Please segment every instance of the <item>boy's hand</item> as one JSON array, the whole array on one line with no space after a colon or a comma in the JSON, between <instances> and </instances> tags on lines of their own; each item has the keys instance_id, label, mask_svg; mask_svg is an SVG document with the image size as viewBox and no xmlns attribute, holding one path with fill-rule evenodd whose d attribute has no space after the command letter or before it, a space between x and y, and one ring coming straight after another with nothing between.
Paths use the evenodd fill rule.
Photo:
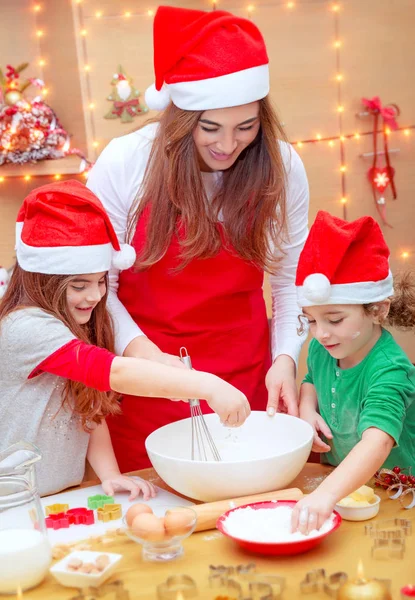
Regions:
<instances>
[{"instance_id":1,"label":"boy's hand","mask_svg":"<svg viewBox=\"0 0 415 600\"><path fill-rule=\"evenodd\" d=\"M318 489L298 501L293 510L291 524L293 532L299 531L304 534L309 534L311 530L319 529L331 515L337 501L336 497L330 493L321 491Z\"/></svg>"},{"instance_id":2,"label":"boy's hand","mask_svg":"<svg viewBox=\"0 0 415 600\"><path fill-rule=\"evenodd\" d=\"M306 421L313 427L314 433L314 437L313 442L312 451L319 453L329 452L332 448L322 440L319 435L320 433L324 435L327 439L332 439L333 437L329 427L322 417L315 410L309 409L302 409L300 412L300 418Z\"/></svg>"},{"instance_id":3,"label":"boy's hand","mask_svg":"<svg viewBox=\"0 0 415 600\"><path fill-rule=\"evenodd\" d=\"M132 478L121 474L117 474L102 481L102 488L106 495L113 496L115 492L125 490L130 491L129 501L131 501L137 498L141 492L145 501L156 496L156 489L152 484L140 478L136 477Z\"/></svg>"}]
</instances>

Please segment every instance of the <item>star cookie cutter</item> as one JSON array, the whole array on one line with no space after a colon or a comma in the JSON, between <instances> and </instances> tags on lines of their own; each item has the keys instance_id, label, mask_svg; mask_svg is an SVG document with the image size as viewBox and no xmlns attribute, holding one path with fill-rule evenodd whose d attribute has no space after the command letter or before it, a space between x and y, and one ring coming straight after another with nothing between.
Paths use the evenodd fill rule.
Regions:
<instances>
[{"instance_id":1,"label":"star cookie cutter","mask_svg":"<svg viewBox=\"0 0 415 600\"><path fill-rule=\"evenodd\" d=\"M69 504L66 504L56 503L51 505L45 506L45 510L46 516L48 516L53 514L66 513L69 508Z\"/></svg>"},{"instance_id":2,"label":"star cookie cutter","mask_svg":"<svg viewBox=\"0 0 415 600\"><path fill-rule=\"evenodd\" d=\"M195 581L188 575L183 574L168 577L167 580L157 586L157 598L160 600L177 600L178 597L186 598L194 598L198 596L198 590Z\"/></svg>"},{"instance_id":3,"label":"star cookie cutter","mask_svg":"<svg viewBox=\"0 0 415 600\"><path fill-rule=\"evenodd\" d=\"M109 521L121 519L122 515L122 508L121 504L107 504L102 507L98 508L97 511L98 520L105 522L109 522Z\"/></svg>"},{"instance_id":4,"label":"star cookie cutter","mask_svg":"<svg viewBox=\"0 0 415 600\"><path fill-rule=\"evenodd\" d=\"M94 510L102 507L109 504L114 504L114 497L105 495L101 495L99 494L97 495L89 496L87 500L87 504L88 508Z\"/></svg>"},{"instance_id":5,"label":"star cookie cutter","mask_svg":"<svg viewBox=\"0 0 415 600\"><path fill-rule=\"evenodd\" d=\"M324 568L318 568L306 573L305 579L300 584L300 592L303 594L313 594L323 592L330 597L336 598L339 587L348 580L348 575L344 572L337 572L327 576L326 572Z\"/></svg>"}]
</instances>

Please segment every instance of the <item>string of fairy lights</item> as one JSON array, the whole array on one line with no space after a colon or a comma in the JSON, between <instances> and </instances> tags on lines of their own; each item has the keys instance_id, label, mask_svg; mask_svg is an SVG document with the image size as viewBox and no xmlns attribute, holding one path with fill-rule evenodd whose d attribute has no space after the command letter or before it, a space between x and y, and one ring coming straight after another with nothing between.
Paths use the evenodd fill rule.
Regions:
<instances>
[{"instance_id":1,"label":"string of fairy lights","mask_svg":"<svg viewBox=\"0 0 415 600\"><path fill-rule=\"evenodd\" d=\"M347 206L349 199L347 192L347 165L346 156L347 144L351 142L358 142L363 137L373 135L373 131L357 131L349 133L344 132L344 120L346 108L344 104L343 84L345 79L345 75L342 69L342 52L346 41L342 37L340 16L344 7L340 2L328 0L327 5L333 16L333 36L332 46L334 53L334 73L333 80L336 96L337 130L335 135L326 136L319 133L310 138L298 139L291 142L299 151L307 144L326 144L333 149L337 147L339 154L339 162L340 192L339 201L342 205L343 217L347 220ZM94 113L98 105L97 101L92 95L91 77L94 71L94 67L88 59L88 47L87 40L94 21L105 19L111 20L118 19L130 19L134 17L140 17L150 19L154 17L156 7L151 7L141 10L130 10L126 8L116 12L105 11L100 8L87 13L82 9L89 0L68 0L74 3L77 16L78 29L77 33L82 65L80 69L84 81L85 107L90 140L89 155L95 160L102 142L96 137L96 122ZM41 0L29 5L34 14L35 28L34 34L39 42L38 46L40 51L42 38L47 35L46 21L41 19L44 8ZM294 11L299 8L301 2L283 0L279 2L275 0L275 5L290 11ZM49 59L39 55L37 62L40 78L45 79ZM393 132L394 136L409 137L415 125L411 125L404 127L400 127ZM259 7L252 3L245 6L246 13L249 18L253 18ZM216 10L221 0L211 0L212 10ZM378 132L391 136L392 132L387 129ZM405 251L400 255L404 259L409 258L409 253ZM48 95L48 87L43 87L42 92L43 96ZM22 179L29 182L32 176L24 175ZM50 175L55 179L61 179L61 174ZM6 177L0 175L0 183L5 183ZM85 178L89 174L85 171Z\"/></svg>"}]
</instances>

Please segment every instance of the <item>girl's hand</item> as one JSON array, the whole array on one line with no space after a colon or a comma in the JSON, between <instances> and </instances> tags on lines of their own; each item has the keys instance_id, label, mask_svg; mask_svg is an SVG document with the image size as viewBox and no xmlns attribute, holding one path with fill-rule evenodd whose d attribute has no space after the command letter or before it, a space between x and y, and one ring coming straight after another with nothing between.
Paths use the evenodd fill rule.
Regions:
<instances>
[{"instance_id":1,"label":"girl's hand","mask_svg":"<svg viewBox=\"0 0 415 600\"><path fill-rule=\"evenodd\" d=\"M238 427L242 425L250 414L251 411L249 403L245 395L235 387L216 376L210 374L206 374L209 384L209 393L206 399L209 406L213 411L217 413L222 423L229 427Z\"/></svg>"},{"instance_id":2,"label":"girl's hand","mask_svg":"<svg viewBox=\"0 0 415 600\"><path fill-rule=\"evenodd\" d=\"M279 355L276 359L268 371L265 382L268 392L267 412L269 416L274 416L276 412L282 412L294 416L299 416L298 403L298 392L295 379L295 364L292 358L287 355Z\"/></svg>"},{"instance_id":3,"label":"girl's hand","mask_svg":"<svg viewBox=\"0 0 415 600\"><path fill-rule=\"evenodd\" d=\"M102 488L106 495L113 496L115 492L125 490L130 491L129 501L135 500L139 496L140 492L143 494L143 500L148 500L156 496L156 489L152 484L140 478L136 477L132 478L121 474L117 474L102 481Z\"/></svg>"},{"instance_id":4,"label":"girl's hand","mask_svg":"<svg viewBox=\"0 0 415 600\"><path fill-rule=\"evenodd\" d=\"M330 452L331 447L322 440L319 435L321 433L328 439L332 439L333 437L329 427L319 413L314 410L310 409L302 409L300 412L300 418L308 422L312 427L314 431L314 436L312 448L312 451L319 453Z\"/></svg>"},{"instance_id":5,"label":"girl's hand","mask_svg":"<svg viewBox=\"0 0 415 600\"><path fill-rule=\"evenodd\" d=\"M291 524L293 532L299 531L304 534L309 534L311 530L319 529L331 515L335 506L337 499L334 495L328 492L323 492L318 489L307 496L298 501L293 510Z\"/></svg>"}]
</instances>

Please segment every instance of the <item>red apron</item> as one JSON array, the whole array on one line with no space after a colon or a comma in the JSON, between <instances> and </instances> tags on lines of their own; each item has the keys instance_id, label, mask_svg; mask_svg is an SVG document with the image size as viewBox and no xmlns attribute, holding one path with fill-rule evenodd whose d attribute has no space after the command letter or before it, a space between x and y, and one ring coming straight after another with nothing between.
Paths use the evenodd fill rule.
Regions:
<instances>
[{"instance_id":1,"label":"red apron","mask_svg":"<svg viewBox=\"0 0 415 600\"><path fill-rule=\"evenodd\" d=\"M265 376L271 364L268 323L262 287L264 272L223 247L215 257L194 260L183 269L173 272L179 263L180 248L178 238L174 237L164 257L155 265L144 271L136 272L132 269L121 272L118 296L134 320L148 337L164 352L177 355L181 346L186 346L195 369L211 372L231 383L246 394L253 410L266 409L267 396ZM150 466L144 444L146 437L156 429L164 425L190 416L189 406L184 402L131 396L124 396L122 400L122 415L109 418L108 423L117 459L122 473ZM145 213L138 222L133 244L138 253L145 241L147 217ZM203 412L211 412L205 401L201 404Z\"/></svg>"}]
</instances>

